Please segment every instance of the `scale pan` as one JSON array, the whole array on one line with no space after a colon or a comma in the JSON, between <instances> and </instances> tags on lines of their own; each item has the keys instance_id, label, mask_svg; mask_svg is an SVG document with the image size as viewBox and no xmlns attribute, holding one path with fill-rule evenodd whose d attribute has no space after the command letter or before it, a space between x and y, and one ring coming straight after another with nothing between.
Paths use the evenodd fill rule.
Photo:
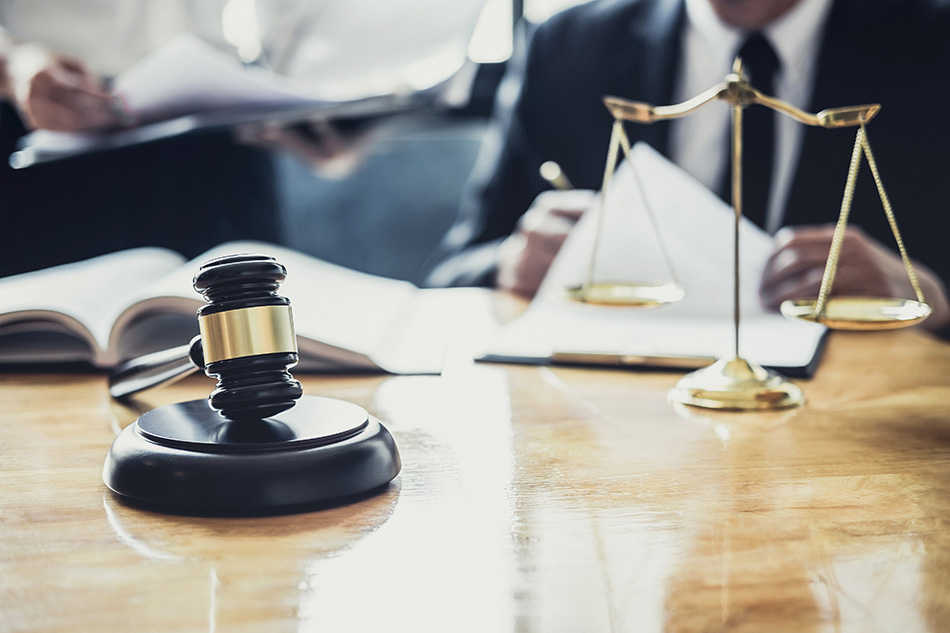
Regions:
<instances>
[{"instance_id":1,"label":"scale pan","mask_svg":"<svg viewBox=\"0 0 950 633\"><path fill-rule=\"evenodd\" d=\"M630 282L599 282L566 288L565 293L568 299L579 302L606 306L650 308L662 306L682 300L685 295L685 289L677 282L668 282L661 284L654 284Z\"/></svg>"},{"instance_id":2,"label":"scale pan","mask_svg":"<svg viewBox=\"0 0 950 633\"><path fill-rule=\"evenodd\" d=\"M794 300L784 301L781 306L782 314L790 318L798 318L820 323L832 329L864 331L896 329L914 325L922 321L930 315L931 309L928 304L913 300L892 298L866 297L836 297L827 300L821 314L815 313L817 299Z\"/></svg>"}]
</instances>

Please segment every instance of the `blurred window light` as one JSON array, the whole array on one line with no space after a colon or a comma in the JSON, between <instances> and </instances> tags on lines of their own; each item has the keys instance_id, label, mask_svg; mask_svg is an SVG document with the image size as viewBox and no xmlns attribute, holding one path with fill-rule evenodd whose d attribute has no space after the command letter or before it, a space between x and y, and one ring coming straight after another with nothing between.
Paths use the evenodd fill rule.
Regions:
<instances>
[{"instance_id":1,"label":"blurred window light","mask_svg":"<svg viewBox=\"0 0 950 633\"><path fill-rule=\"evenodd\" d=\"M588 1L586 0L524 0L524 10L525 18L531 22L538 23L567 8Z\"/></svg>"},{"instance_id":2,"label":"blurred window light","mask_svg":"<svg viewBox=\"0 0 950 633\"><path fill-rule=\"evenodd\" d=\"M247 63L252 63L261 55L261 49L259 31L254 0L229 0L222 12L222 29L225 39L236 48L241 59Z\"/></svg>"},{"instance_id":3,"label":"blurred window light","mask_svg":"<svg viewBox=\"0 0 950 633\"><path fill-rule=\"evenodd\" d=\"M512 0L487 0L477 21L468 49L469 58L476 63L494 63L503 62L511 56L513 49L513 7ZM541 22L560 11L589 0L524 0L524 17L535 24Z\"/></svg>"},{"instance_id":4,"label":"blurred window light","mask_svg":"<svg viewBox=\"0 0 950 633\"><path fill-rule=\"evenodd\" d=\"M513 34L512 7L511 0L487 0L476 23L468 49L468 55L471 60L478 63L496 63L505 61L511 56L513 49Z\"/></svg>"}]
</instances>

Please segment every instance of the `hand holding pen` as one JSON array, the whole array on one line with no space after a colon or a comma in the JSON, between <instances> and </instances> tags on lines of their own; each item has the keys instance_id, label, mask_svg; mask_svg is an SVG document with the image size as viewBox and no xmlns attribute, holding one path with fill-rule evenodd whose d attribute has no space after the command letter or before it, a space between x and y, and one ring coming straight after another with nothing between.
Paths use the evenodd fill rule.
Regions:
<instances>
[{"instance_id":1,"label":"hand holding pen","mask_svg":"<svg viewBox=\"0 0 950 633\"><path fill-rule=\"evenodd\" d=\"M596 191L575 189L557 164L550 161L541 165L540 174L553 186L553 190L542 192L519 221L515 230L499 247L496 287L530 298L535 295L546 273L569 233L583 213L594 202Z\"/></svg>"},{"instance_id":2,"label":"hand holding pen","mask_svg":"<svg viewBox=\"0 0 950 633\"><path fill-rule=\"evenodd\" d=\"M32 128L68 132L82 132L116 127L124 123L121 114L116 110L114 97L107 89L103 82L89 72L80 60L53 52L32 43L14 45L8 54L4 81L0 82L4 87L5 96L16 104L26 124Z\"/></svg>"}]
</instances>

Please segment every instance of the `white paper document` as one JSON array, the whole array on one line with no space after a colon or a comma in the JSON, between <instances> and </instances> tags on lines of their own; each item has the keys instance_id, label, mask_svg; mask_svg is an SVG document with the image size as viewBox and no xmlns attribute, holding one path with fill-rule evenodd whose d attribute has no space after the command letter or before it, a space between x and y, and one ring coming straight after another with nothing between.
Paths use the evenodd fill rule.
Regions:
<instances>
[{"instance_id":1,"label":"white paper document","mask_svg":"<svg viewBox=\"0 0 950 633\"><path fill-rule=\"evenodd\" d=\"M214 48L193 36L183 35L144 59L117 78L113 88L127 114L138 123L147 123L182 115L238 106L247 107L304 105L321 101L319 95L313 92L305 92L288 80L256 68L245 68L231 56Z\"/></svg>"},{"instance_id":2,"label":"white paper document","mask_svg":"<svg viewBox=\"0 0 950 633\"><path fill-rule=\"evenodd\" d=\"M735 353L734 307L735 303L735 216L731 207L646 144L636 144L628 158L619 165L601 205L586 211L559 252L535 299L523 315L503 328L484 353L483 360L546 363L568 362L613 365L700 367ZM825 328L812 323L791 320L763 308L759 296L760 278L773 247L771 237L743 217L740 226L740 320L739 353L746 359L792 375L810 375L818 361ZM566 298L564 290L587 281L595 239L599 235L592 281L661 283L676 280L686 289L681 302L655 308L609 307L574 302Z\"/></svg>"},{"instance_id":3,"label":"white paper document","mask_svg":"<svg viewBox=\"0 0 950 633\"><path fill-rule=\"evenodd\" d=\"M301 84L260 68L246 67L233 57L190 35L182 35L145 58L115 79L113 86L117 106L131 126L99 132L76 133L36 130L19 141L19 148L9 159L10 166L19 168L86 153L113 149L175 137L201 130L226 129L245 124L293 123L315 118L350 118L373 117L406 111L433 103L443 86L437 85L394 93L354 93L344 96L337 92L331 97L317 87L306 88Z\"/></svg>"}]
</instances>

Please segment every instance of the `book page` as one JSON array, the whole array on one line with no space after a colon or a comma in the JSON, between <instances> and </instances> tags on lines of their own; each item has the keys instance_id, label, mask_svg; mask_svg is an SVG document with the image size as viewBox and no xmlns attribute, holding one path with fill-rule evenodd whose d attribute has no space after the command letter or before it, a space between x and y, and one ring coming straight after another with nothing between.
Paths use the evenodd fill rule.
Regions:
<instances>
[{"instance_id":1,"label":"book page","mask_svg":"<svg viewBox=\"0 0 950 633\"><path fill-rule=\"evenodd\" d=\"M644 357L644 364L668 358L686 358L697 367L734 352L734 245L735 217L732 208L646 144L640 143L618 167L601 208L588 210L568 237L526 313L504 329L487 351L488 358L548 359L560 353ZM816 324L790 320L762 308L758 288L764 268L773 248L771 237L743 217L740 226L740 356L770 367L806 367L819 349L824 328ZM685 288L684 300L658 308L607 307L573 302L565 297L565 288L582 284L587 277L598 230L599 240L592 281L679 281ZM603 225L598 225L598 213L604 213ZM663 256L664 249L669 257L669 267Z\"/></svg>"},{"instance_id":2,"label":"book page","mask_svg":"<svg viewBox=\"0 0 950 633\"><path fill-rule=\"evenodd\" d=\"M141 302L121 316L116 326L115 347L126 356L132 349L141 354L143 347L162 339L168 347L186 344L197 331L196 309L205 303L203 297L193 289L192 280L202 264L215 257L239 253L256 253L272 256L287 268L287 278L277 290L291 301L300 357L299 370L321 371L333 369L385 371L396 373L436 373L440 372L445 341L432 329L422 332L406 323L407 316L416 312L415 306L421 291L409 282L358 272L280 246L254 241L242 241L223 244L196 258L142 291ZM155 315L163 315L163 321L154 321ZM187 315L187 322L175 315Z\"/></svg>"},{"instance_id":3,"label":"book page","mask_svg":"<svg viewBox=\"0 0 950 633\"><path fill-rule=\"evenodd\" d=\"M95 351L94 357L83 359L100 362L108 346L109 332L115 319L132 303L140 288L181 265L184 258L170 250L155 248L138 248L97 257L89 260L10 277L0 281L0 337L11 336L0 340L0 360L11 359L15 354L17 362L26 362L31 357L29 349L18 349L16 339L29 332L30 349L37 349L37 362L58 359L56 346L43 345L44 353L40 354L36 344L42 332L56 332L59 339L65 331L84 337ZM78 360L75 347L71 346L73 350L65 360Z\"/></svg>"}]
</instances>

